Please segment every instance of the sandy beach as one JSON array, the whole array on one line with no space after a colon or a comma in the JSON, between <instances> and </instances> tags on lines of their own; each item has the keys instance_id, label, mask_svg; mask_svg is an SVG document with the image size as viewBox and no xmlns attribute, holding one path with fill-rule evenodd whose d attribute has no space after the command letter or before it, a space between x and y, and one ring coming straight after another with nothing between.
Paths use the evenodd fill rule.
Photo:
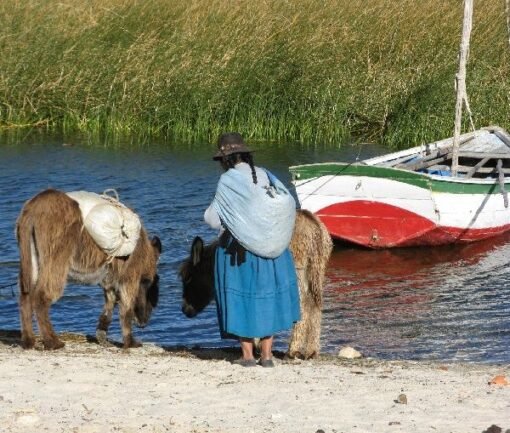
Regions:
<instances>
[{"instance_id":1,"label":"sandy beach","mask_svg":"<svg viewBox=\"0 0 510 433\"><path fill-rule=\"evenodd\" d=\"M236 350L163 348L150 344L126 351L116 347L103 348L86 336L65 335L66 347L53 353L39 350L24 351L18 345L18 332L0 330L0 432L77 432L193 432L197 433L264 432L334 433L347 432L482 432L494 425L505 431L510 430L510 386L488 384L497 375L510 376L510 366L479 365L402 361L387 362L370 359L342 360L329 355L312 361L285 361L277 354L275 368L245 368L229 363L239 355Z\"/></svg>"}]
</instances>

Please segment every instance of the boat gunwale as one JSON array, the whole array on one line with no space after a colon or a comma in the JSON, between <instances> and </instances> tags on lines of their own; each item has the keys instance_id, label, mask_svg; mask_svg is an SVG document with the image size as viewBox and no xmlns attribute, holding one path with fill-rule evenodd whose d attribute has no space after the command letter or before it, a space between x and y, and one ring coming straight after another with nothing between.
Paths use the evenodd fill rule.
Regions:
<instances>
[{"instance_id":1,"label":"boat gunwale","mask_svg":"<svg viewBox=\"0 0 510 433\"><path fill-rule=\"evenodd\" d=\"M406 169L401 167L381 166L384 162L420 153L427 146L434 146L431 151L444 149L450 147L453 140L451 137L446 139L431 143L427 145L421 145L405 150L375 157L364 160L351 162L326 162L296 165L288 167L293 176L292 182L295 183L301 179L294 178L294 175L299 172L299 168L312 167L317 167L330 165L341 167L349 167L372 168L383 171L399 173L406 173L406 178L410 178L414 176L435 181L448 183L468 185L490 185L499 184L498 177L490 178L465 178L454 176L446 176ZM505 144L510 147L510 136L504 129L497 126L492 126L461 135L460 139L465 140L475 136L481 132L486 132L490 134L494 134ZM303 181L326 176L342 176L342 173L325 173L315 176L305 177ZM504 178L504 185L510 185L510 175ZM353 176L366 177L366 174L347 174ZM503 139L499 134L504 135ZM394 179L396 182L400 179ZM378 176L369 176L372 177L380 177Z\"/></svg>"},{"instance_id":2,"label":"boat gunwale","mask_svg":"<svg viewBox=\"0 0 510 433\"><path fill-rule=\"evenodd\" d=\"M324 162L324 163L305 164L296 166L289 167L289 170L293 173L295 173L299 167L309 167L327 165L333 165L341 167L346 167L351 166L367 168L375 168L389 172L394 171L394 172L410 174L427 179L441 182L465 184L494 185L499 183L498 178L470 178L468 179L450 176L444 176L428 173L413 171L400 168L375 166L373 165L369 166L365 164L355 163ZM340 177L345 175L339 173L324 173L319 175L307 177L303 179L293 179L293 183L297 182L301 180L305 181L309 181L312 179L318 179L327 176L336 176ZM350 176L365 177L380 177L378 176L368 176L365 174L346 174ZM504 184L506 185L510 184L510 176L505 178ZM396 177L395 182L400 180Z\"/></svg>"}]
</instances>

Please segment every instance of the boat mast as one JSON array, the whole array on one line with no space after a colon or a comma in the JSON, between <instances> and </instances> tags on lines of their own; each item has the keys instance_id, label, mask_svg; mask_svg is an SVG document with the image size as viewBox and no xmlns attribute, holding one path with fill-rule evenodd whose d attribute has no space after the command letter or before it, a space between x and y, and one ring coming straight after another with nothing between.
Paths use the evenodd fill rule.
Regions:
<instances>
[{"instance_id":1,"label":"boat mast","mask_svg":"<svg viewBox=\"0 0 510 433\"><path fill-rule=\"evenodd\" d=\"M506 12L506 16L507 26L508 36L509 48L510 46L510 0L506 0L505 4L507 5L505 6Z\"/></svg>"},{"instance_id":2,"label":"boat mast","mask_svg":"<svg viewBox=\"0 0 510 433\"><path fill-rule=\"evenodd\" d=\"M464 0L464 12L462 36L460 47L459 60L459 70L456 76L456 91L457 95L456 99L455 120L453 144L452 157L452 175L456 177L458 168L458 161L459 139L461 131L462 110L464 102L468 111L469 109L466 87L466 67L469 50L470 37L472 26L473 4L473 0Z\"/></svg>"}]
</instances>

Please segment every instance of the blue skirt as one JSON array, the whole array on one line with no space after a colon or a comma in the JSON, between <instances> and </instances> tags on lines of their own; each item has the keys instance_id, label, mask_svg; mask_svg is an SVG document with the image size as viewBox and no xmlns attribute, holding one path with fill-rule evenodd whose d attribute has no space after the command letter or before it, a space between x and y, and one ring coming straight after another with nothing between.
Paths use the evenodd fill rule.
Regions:
<instances>
[{"instance_id":1,"label":"blue skirt","mask_svg":"<svg viewBox=\"0 0 510 433\"><path fill-rule=\"evenodd\" d=\"M246 261L239 265L231 264L231 256L219 245L216 251L215 270L215 289L216 301L220 330L223 338L243 337L248 338L258 338L270 336L279 331L291 328L293 324L300 319L300 304L296 273L292 256L288 248L278 257L274 259L263 258L246 251Z\"/></svg>"}]
</instances>

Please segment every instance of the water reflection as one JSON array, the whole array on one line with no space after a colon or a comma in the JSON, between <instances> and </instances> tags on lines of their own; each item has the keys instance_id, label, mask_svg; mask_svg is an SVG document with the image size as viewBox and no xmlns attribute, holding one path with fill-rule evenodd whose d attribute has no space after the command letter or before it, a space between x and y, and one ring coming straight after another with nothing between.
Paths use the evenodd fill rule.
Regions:
<instances>
[{"instance_id":1,"label":"water reflection","mask_svg":"<svg viewBox=\"0 0 510 433\"><path fill-rule=\"evenodd\" d=\"M357 346L369 355L387 358L422 358L447 360L502 361L509 358L506 347L510 334L510 322L508 318L510 299L506 283L501 284L508 275L507 267L510 250L510 233L496 238L470 244L429 248L396 249L376 251L344 246L336 247L331 259L327 275L325 327L330 337L327 343L330 351L336 350L335 345L349 344Z\"/></svg>"}]
</instances>

